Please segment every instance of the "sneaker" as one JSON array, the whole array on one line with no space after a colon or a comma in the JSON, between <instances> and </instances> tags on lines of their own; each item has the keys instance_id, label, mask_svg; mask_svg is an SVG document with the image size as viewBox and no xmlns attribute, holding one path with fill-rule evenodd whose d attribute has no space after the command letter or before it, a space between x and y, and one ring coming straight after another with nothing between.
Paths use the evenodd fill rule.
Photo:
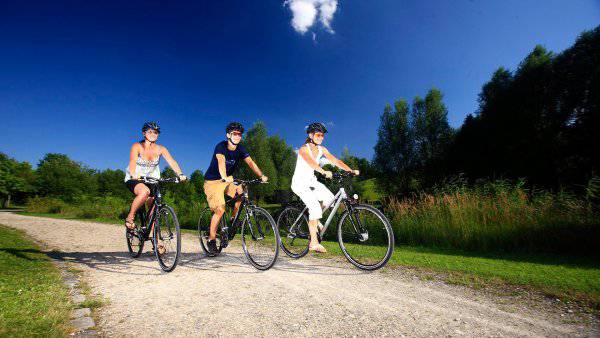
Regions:
<instances>
[{"instance_id":1,"label":"sneaker","mask_svg":"<svg viewBox=\"0 0 600 338\"><path fill-rule=\"evenodd\" d=\"M216 240L209 240L207 243L207 248L209 252L209 253L213 254L217 254L219 253L218 250L216 243Z\"/></svg>"}]
</instances>

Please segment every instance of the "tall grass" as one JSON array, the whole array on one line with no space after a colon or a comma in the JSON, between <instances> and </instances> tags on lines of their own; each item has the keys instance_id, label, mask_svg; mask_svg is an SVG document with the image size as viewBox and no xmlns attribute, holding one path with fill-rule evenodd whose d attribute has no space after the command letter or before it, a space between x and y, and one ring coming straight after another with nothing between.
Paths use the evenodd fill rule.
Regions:
<instances>
[{"instance_id":1,"label":"tall grass","mask_svg":"<svg viewBox=\"0 0 600 338\"><path fill-rule=\"evenodd\" d=\"M82 196L77 198L72 203L67 203L59 199L48 197L36 197L28 199L25 208L26 212L37 213L43 213L58 214L70 218L115 220L113 221L117 222L124 220L129 211L133 196L131 200L126 200L121 198L109 196L100 197ZM181 226L185 228L196 228L199 215L201 208L206 207L205 203L193 203L187 202L181 199L177 200L168 195L165 195L165 202L172 206L175 210Z\"/></svg>"},{"instance_id":2,"label":"tall grass","mask_svg":"<svg viewBox=\"0 0 600 338\"><path fill-rule=\"evenodd\" d=\"M389 203L386 211L392 222L398 243L482 251L493 250L560 252L594 252L600 245L600 224L598 212L587 201L566 193L533 192L525 189L521 183L511 183L504 181L477 184L474 188L463 185L447 185L430 194L420 194L399 200L393 198Z\"/></svg>"}]
</instances>

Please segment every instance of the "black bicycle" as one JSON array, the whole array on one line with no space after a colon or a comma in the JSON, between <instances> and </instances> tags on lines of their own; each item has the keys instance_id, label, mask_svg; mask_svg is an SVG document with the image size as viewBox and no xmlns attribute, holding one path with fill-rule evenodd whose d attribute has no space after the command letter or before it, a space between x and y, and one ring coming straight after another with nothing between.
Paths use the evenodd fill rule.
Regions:
<instances>
[{"instance_id":1,"label":"black bicycle","mask_svg":"<svg viewBox=\"0 0 600 338\"><path fill-rule=\"evenodd\" d=\"M325 209L332 209L322 229L318 230L318 239L320 243L334 217L339 217L338 222L337 240L344 255L353 265L364 270L375 270L384 266L390 258L394 249L394 236L390 222L382 212L370 205L358 203L358 195L348 196L343 186L341 186L332 203ZM277 224L280 232L282 250L289 256L293 258L300 258L306 255L309 249L310 235L308 225L308 209L302 202L297 205L289 205L283 209L278 218ZM332 179L341 184L345 183L353 174L344 173L334 173ZM345 208L341 215L336 214L342 202Z\"/></svg>"},{"instance_id":2,"label":"black bicycle","mask_svg":"<svg viewBox=\"0 0 600 338\"><path fill-rule=\"evenodd\" d=\"M181 248L181 238L179 222L173 208L162 202L161 184L169 182L176 183L180 182L178 178L173 178L157 179L149 177L141 177L140 181L148 184L154 193L154 200L150 208L147 213L145 206L141 206L136 213L134 222L136 227L132 230L126 229L126 236L128 249L131 256L135 258L140 256L146 241L150 240L153 245L153 251L163 271L170 272L175 268L179 261Z\"/></svg>"},{"instance_id":3,"label":"black bicycle","mask_svg":"<svg viewBox=\"0 0 600 338\"><path fill-rule=\"evenodd\" d=\"M243 250L250 263L259 270L266 270L272 267L277 259L279 251L279 234L276 227L276 223L270 214L264 209L254 205L248 197L248 186L263 183L260 179L247 181L237 179L232 183L242 186L243 191L242 195L237 195L226 203L226 210L220 221L216 239L217 253L210 253L207 245L210 227L210 223L213 213L208 207L201 212L198 223L198 234L201 248L206 255L212 257L217 256L223 249L227 247L239 229L241 229L241 237ZM237 200L241 200L239 210L233 221L229 222L233 206Z\"/></svg>"}]
</instances>

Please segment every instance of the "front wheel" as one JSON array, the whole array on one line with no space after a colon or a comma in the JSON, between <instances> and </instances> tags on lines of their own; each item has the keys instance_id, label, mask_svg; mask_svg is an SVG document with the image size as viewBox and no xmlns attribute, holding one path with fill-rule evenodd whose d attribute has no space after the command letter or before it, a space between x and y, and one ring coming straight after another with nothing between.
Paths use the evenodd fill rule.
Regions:
<instances>
[{"instance_id":1,"label":"front wheel","mask_svg":"<svg viewBox=\"0 0 600 338\"><path fill-rule=\"evenodd\" d=\"M271 216L266 210L259 207L249 207L246 212L246 217L243 224L241 233L242 237L242 246L247 258L254 267L260 270L266 270L272 267L276 261L278 256L280 241L279 234L277 230L277 225Z\"/></svg>"},{"instance_id":2,"label":"front wheel","mask_svg":"<svg viewBox=\"0 0 600 338\"><path fill-rule=\"evenodd\" d=\"M377 209L368 205L361 204L357 205L353 205L344 212L341 217L338 226L338 241L341 249L345 256L352 264L361 269L366 270L375 270L384 266L390 258L394 249L394 237L391 225L388 219Z\"/></svg>"},{"instance_id":3,"label":"front wheel","mask_svg":"<svg viewBox=\"0 0 600 338\"><path fill-rule=\"evenodd\" d=\"M158 210L157 217L154 228L154 235L153 237L155 254L162 269L166 272L172 271L176 266L180 258L181 246L181 238L179 222L175 213L171 207L165 205Z\"/></svg>"}]
</instances>

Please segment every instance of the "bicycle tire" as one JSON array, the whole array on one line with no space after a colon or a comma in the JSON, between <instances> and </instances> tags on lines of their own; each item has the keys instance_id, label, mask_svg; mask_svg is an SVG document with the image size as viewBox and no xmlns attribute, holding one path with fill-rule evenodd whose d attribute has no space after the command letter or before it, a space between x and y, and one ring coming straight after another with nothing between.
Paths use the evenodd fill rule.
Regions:
<instances>
[{"instance_id":1,"label":"bicycle tire","mask_svg":"<svg viewBox=\"0 0 600 338\"><path fill-rule=\"evenodd\" d=\"M382 212L372 206L364 204L359 204L352 207L352 210L361 211L365 211L365 216L363 223L370 215L372 222L366 232L366 236L360 233L356 233L356 229L350 216L349 210L344 211L338 224L338 242L343 253L348 261L360 269L370 271L378 269L384 266L392 256L394 249L394 234L390 222ZM382 243L381 248L387 241L387 249L381 258L374 258L370 255L381 250L376 248L377 244ZM361 244L369 245L373 247L367 254L363 247L358 250L353 249ZM369 243L365 243L371 239L374 239ZM381 237L378 242L376 237ZM377 220L382 221L379 225ZM382 229L377 227L382 225ZM360 257L361 253L364 257Z\"/></svg>"},{"instance_id":2,"label":"bicycle tire","mask_svg":"<svg viewBox=\"0 0 600 338\"><path fill-rule=\"evenodd\" d=\"M200 244L202 250L206 256L210 257L214 257L218 255L222 250L221 240L219 235L219 231L217 231L217 247L218 253L214 254L214 253L209 252L207 245L210 227L210 222L213 214L210 208L207 207L201 211L198 221L198 237ZM218 225L221 227L224 220L223 217Z\"/></svg>"},{"instance_id":3,"label":"bicycle tire","mask_svg":"<svg viewBox=\"0 0 600 338\"><path fill-rule=\"evenodd\" d=\"M160 266L164 272L169 272L174 270L178 263L180 258L181 248L181 239L180 226L176 215L173 209L169 205L164 205L156 212L156 221L154 227L153 242L154 240L154 251ZM162 255L159 251L159 244L162 244L166 251ZM173 240L175 240L174 247L172 244ZM166 218L169 214L171 219Z\"/></svg>"},{"instance_id":4,"label":"bicycle tire","mask_svg":"<svg viewBox=\"0 0 600 338\"><path fill-rule=\"evenodd\" d=\"M135 229L132 231L126 228L125 231L126 240L129 253L132 258L136 258L140 256L143 250L145 241L141 234L141 227L143 220L143 216L139 210L136 214L134 219Z\"/></svg>"},{"instance_id":5,"label":"bicycle tire","mask_svg":"<svg viewBox=\"0 0 600 338\"><path fill-rule=\"evenodd\" d=\"M257 269L262 270L268 270L274 265L278 257L280 242L279 234L277 230L277 225L273 218L265 209L258 207L250 207L246 211L248 217L244 219L241 233L243 250L250 263ZM260 249L261 253L257 253Z\"/></svg>"},{"instance_id":6,"label":"bicycle tire","mask_svg":"<svg viewBox=\"0 0 600 338\"><path fill-rule=\"evenodd\" d=\"M296 259L303 257L308 253L310 240L310 235L308 227L308 218L305 213L302 216L304 221L301 221L300 226L293 230L290 229L293 223L300 215L302 211L300 208L293 206L288 206L278 215L277 226L279 230L281 244L280 245L283 252L290 257Z\"/></svg>"}]
</instances>

